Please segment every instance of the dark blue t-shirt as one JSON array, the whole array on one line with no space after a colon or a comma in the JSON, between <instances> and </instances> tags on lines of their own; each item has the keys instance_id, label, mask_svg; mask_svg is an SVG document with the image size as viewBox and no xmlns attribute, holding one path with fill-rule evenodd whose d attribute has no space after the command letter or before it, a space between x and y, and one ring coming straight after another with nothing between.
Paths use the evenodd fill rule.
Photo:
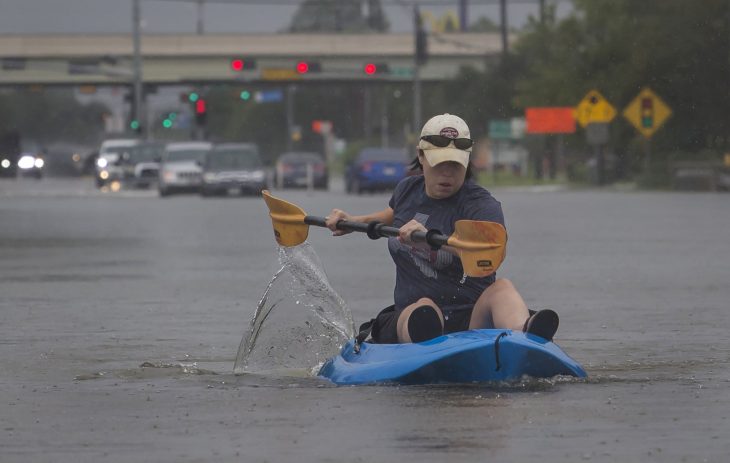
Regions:
<instances>
[{"instance_id":1,"label":"dark blue t-shirt","mask_svg":"<svg viewBox=\"0 0 730 463\"><path fill-rule=\"evenodd\" d=\"M388 241L389 250L396 265L396 283L394 293L394 300L397 311L402 309L423 297L429 297L442 309L456 306L473 305L484 290L495 281L495 274L485 277L467 277L464 273L459 257L443 250L436 251L417 249L399 242L397 238L390 237ZM490 221L505 225L501 205L487 190L470 180L466 181L460 190L453 196L443 199L434 199L427 196L423 176L413 176L402 180L395 189L389 204L394 212L393 226L398 228L413 219L424 225L427 229L436 229L445 235L451 235L454 231L455 222L462 219Z\"/></svg>"}]
</instances>

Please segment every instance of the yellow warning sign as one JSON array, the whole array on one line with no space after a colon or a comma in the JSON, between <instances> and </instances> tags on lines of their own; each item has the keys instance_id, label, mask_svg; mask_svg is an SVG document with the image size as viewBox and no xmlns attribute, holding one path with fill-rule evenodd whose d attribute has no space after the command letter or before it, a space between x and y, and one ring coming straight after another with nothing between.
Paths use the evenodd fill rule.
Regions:
<instances>
[{"instance_id":1,"label":"yellow warning sign","mask_svg":"<svg viewBox=\"0 0 730 463\"><path fill-rule=\"evenodd\" d=\"M671 110L653 91L648 88L644 88L624 110L623 115L635 128L647 138L649 138L657 131L672 114Z\"/></svg>"},{"instance_id":2,"label":"yellow warning sign","mask_svg":"<svg viewBox=\"0 0 730 463\"><path fill-rule=\"evenodd\" d=\"M270 68L262 69L261 78L264 80L274 81L299 80L302 78L301 74L297 73L297 71L293 69Z\"/></svg>"},{"instance_id":3,"label":"yellow warning sign","mask_svg":"<svg viewBox=\"0 0 730 463\"><path fill-rule=\"evenodd\" d=\"M616 109L596 90L590 90L575 108L575 115L576 119L581 126L585 128L588 124L595 123L609 123L616 117Z\"/></svg>"}]
</instances>

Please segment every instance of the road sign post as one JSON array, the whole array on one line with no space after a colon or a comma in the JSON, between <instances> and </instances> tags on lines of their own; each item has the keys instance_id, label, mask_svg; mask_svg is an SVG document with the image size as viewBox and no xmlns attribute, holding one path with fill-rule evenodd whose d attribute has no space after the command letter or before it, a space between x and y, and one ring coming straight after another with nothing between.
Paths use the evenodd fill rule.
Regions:
<instances>
[{"instance_id":1,"label":"road sign post","mask_svg":"<svg viewBox=\"0 0 730 463\"><path fill-rule=\"evenodd\" d=\"M601 93L594 89L588 92L575 108L575 112L576 118L579 124L586 129L586 135L588 144L593 146L596 163L596 184L603 185L605 179L604 176L605 165L604 152L604 146L609 142L609 124L616 116L616 108L606 100Z\"/></svg>"}]
</instances>

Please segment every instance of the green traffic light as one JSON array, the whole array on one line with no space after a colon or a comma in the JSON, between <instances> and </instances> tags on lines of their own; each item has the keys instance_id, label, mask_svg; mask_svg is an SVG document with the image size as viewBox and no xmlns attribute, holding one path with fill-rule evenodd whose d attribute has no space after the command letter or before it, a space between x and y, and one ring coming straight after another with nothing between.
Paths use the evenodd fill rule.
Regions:
<instances>
[{"instance_id":1,"label":"green traffic light","mask_svg":"<svg viewBox=\"0 0 730 463\"><path fill-rule=\"evenodd\" d=\"M240 93L240 98L245 101L247 101L251 98L251 94L249 91L245 90Z\"/></svg>"},{"instance_id":2,"label":"green traffic light","mask_svg":"<svg viewBox=\"0 0 730 463\"><path fill-rule=\"evenodd\" d=\"M188 96L189 101L193 103L197 102L199 98L199 94L195 92L191 92Z\"/></svg>"},{"instance_id":3,"label":"green traffic light","mask_svg":"<svg viewBox=\"0 0 730 463\"><path fill-rule=\"evenodd\" d=\"M140 124L139 121L135 120L133 120L130 122L130 126L131 130L137 130L140 128Z\"/></svg>"},{"instance_id":4,"label":"green traffic light","mask_svg":"<svg viewBox=\"0 0 730 463\"><path fill-rule=\"evenodd\" d=\"M162 124L164 128L171 128L173 124L173 123L170 119L167 119L163 120Z\"/></svg>"}]
</instances>

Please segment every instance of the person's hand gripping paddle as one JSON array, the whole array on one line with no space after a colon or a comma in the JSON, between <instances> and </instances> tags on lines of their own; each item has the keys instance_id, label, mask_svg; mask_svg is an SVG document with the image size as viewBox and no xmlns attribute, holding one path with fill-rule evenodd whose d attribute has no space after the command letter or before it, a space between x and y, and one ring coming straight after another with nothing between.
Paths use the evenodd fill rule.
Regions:
<instances>
[{"instance_id":1,"label":"person's hand gripping paddle","mask_svg":"<svg viewBox=\"0 0 730 463\"><path fill-rule=\"evenodd\" d=\"M428 243L435 250L444 245L449 246L456 250L466 274L471 277L483 277L495 273L505 257L507 236L505 228L501 224L486 221L460 220L455 223L455 232L449 237L435 230L424 232L417 231L412 233L411 239ZM325 218L307 215L301 208L284 200L272 196L268 190L263 190L262 195L269 209L276 240L281 246L290 247L303 243L307 239L309 226L326 227ZM374 239L381 237L399 237L399 229L376 222L367 223L347 221L337 222L337 228L342 230L362 232Z\"/></svg>"}]
</instances>

